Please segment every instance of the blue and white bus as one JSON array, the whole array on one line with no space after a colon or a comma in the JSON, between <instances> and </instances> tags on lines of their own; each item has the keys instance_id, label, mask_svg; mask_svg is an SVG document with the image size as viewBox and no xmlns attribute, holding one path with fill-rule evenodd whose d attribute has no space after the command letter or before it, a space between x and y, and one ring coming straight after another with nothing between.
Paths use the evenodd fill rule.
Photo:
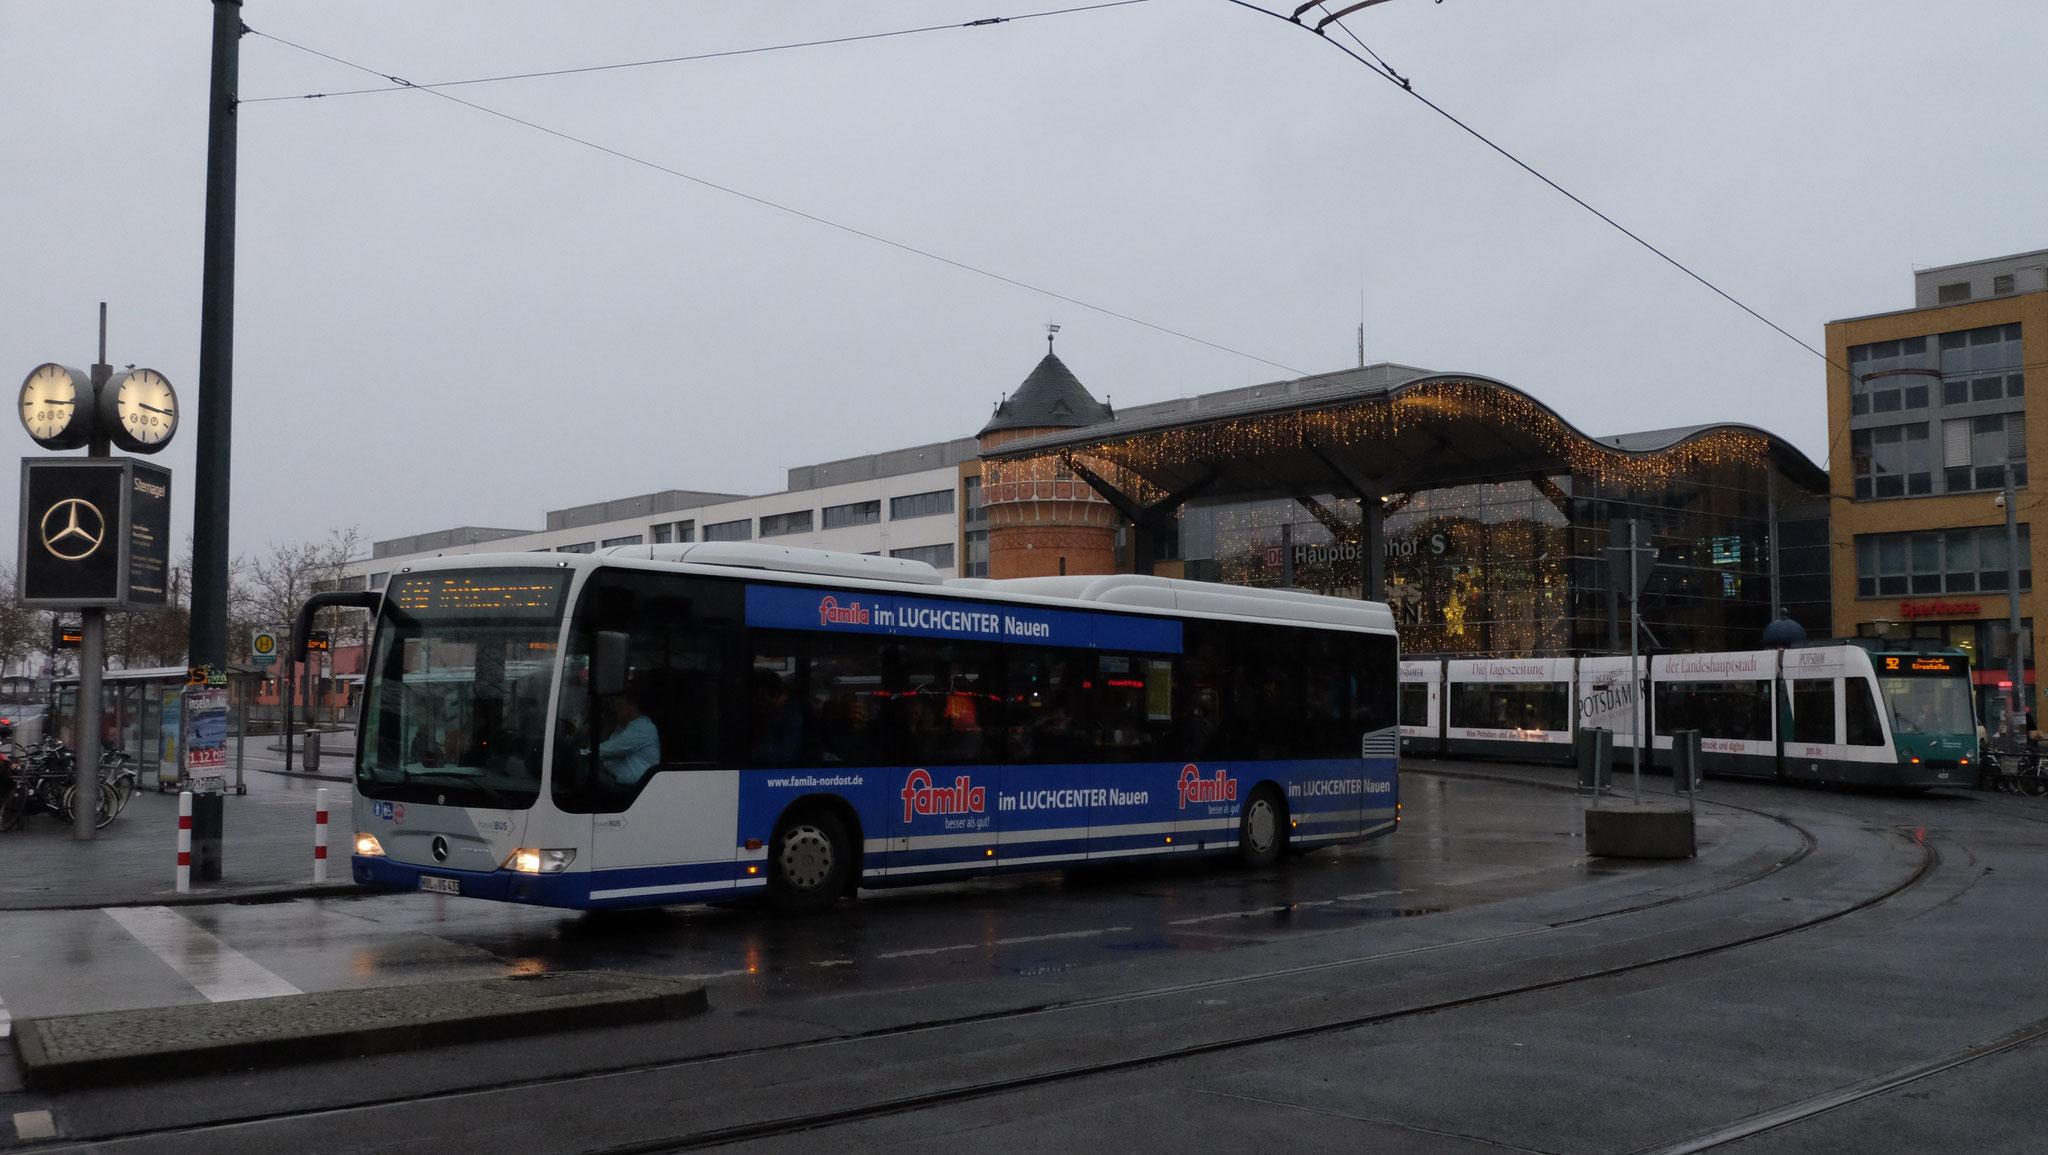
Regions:
<instances>
[{"instance_id":1,"label":"blue and white bus","mask_svg":"<svg viewBox=\"0 0 2048 1155\"><path fill-rule=\"evenodd\" d=\"M1397 823L1396 635L1385 605L1134 575L947 581L921 562L736 543L619 547L596 555L503 555L437 559L394 572L379 603L365 680L355 773L353 877L360 883L572 908L672 904L759 893L780 910L819 910L856 889L1122 858L1227 854L1264 866L1288 852L1390 833ZM310 610L364 595L320 595Z\"/></svg>"}]
</instances>

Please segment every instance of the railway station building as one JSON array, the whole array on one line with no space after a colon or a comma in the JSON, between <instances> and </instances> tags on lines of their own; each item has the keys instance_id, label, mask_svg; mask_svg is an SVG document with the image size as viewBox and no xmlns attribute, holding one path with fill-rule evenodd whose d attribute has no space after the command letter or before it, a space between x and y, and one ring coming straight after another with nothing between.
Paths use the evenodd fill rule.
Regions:
<instances>
[{"instance_id":1,"label":"railway station building","mask_svg":"<svg viewBox=\"0 0 2048 1155\"><path fill-rule=\"evenodd\" d=\"M790 469L787 489L763 496L678 489L551 511L541 530L466 527L376 542L371 556L352 565L350 583L377 589L406 561L443 553L598 550L614 546L730 539L919 558L953 578L1132 572L1386 600L1394 607L1405 653L1477 656L1564 656L1628 651L1628 601L1605 556L1614 521L1645 522L1658 558L1642 597L1644 650L1752 648L1775 617L1789 616L1816 637L1831 633L1827 475L1793 446L1753 425L1719 424L1610 436L1586 435L1534 397L1495 379L1384 363L1118 410L1102 403L1050 348L975 436Z\"/></svg>"}]
</instances>

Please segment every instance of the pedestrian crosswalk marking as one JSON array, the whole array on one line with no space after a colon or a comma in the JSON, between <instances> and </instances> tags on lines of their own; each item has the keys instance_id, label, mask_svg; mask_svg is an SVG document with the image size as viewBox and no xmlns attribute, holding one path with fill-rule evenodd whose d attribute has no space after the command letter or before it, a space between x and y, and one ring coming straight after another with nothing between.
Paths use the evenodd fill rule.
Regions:
<instances>
[{"instance_id":1,"label":"pedestrian crosswalk marking","mask_svg":"<svg viewBox=\"0 0 2048 1155\"><path fill-rule=\"evenodd\" d=\"M168 906L104 908L106 913L212 1003L302 993L299 989L220 940Z\"/></svg>"}]
</instances>

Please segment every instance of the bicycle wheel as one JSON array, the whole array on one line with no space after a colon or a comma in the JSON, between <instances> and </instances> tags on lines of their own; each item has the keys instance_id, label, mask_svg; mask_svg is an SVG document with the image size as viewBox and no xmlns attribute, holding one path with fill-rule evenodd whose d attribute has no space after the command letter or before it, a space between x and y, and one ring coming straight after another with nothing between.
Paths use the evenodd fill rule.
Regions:
<instances>
[{"instance_id":1,"label":"bicycle wheel","mask_svg":"<svg viewBox=\"0 0 2048 1155\"><path fill-rule=\"evenodd\" d=\"M98 784L96 792L95 828L104 828L117 816L120 806L118 794L111 784L103 781ZM67 787L63 793L59 813L61 820L66 823L74 822L76 794L76 785Z\"/></svg>"},{"instance_id":2,"label":"bicycle wheel","mask_svg":"<svg viewBox=\"0 0 2048 1155\"><path fill-rule=\"evenodd\" d=\"M2039 757L2029 756L2022 761L2019 776L2016 780L2016 793L2029 797L2040 797L2048 794L2048 768Z\"/></svg>"}]
</instances>

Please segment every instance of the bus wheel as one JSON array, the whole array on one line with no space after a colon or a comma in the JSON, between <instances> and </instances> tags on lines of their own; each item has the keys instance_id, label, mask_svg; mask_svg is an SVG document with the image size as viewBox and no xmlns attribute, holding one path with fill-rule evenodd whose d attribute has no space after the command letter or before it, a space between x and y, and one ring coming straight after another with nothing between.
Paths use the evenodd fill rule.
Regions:
<instances>
[{"instance_id":1,"label":"bus wheel","mask_svg":"<svg viewBox=\"0 0 2048 1155\"><path fill-rule=\"evenodd\" d=\"M831 907L845 890L852 857L844 825L828 811L812 811L793 816L778 830L772 843L766 899L772 909L786 913L814 913Z\"/></svg>"},{"instance_id":2,"label":"bus wheel","mask_svg":"<svg viewBox=\"0 0 2048 1155\"><path fill-rule=\"evenodd\" d=\"M1287 842L1284 816L1279 796L1270 786L1263 786L1253 792L1243 807L1240 818L1238 853L1243 865L1255 868L1269 867L1278 862L1285 852Z\"/></svg>"}]
</instances>

